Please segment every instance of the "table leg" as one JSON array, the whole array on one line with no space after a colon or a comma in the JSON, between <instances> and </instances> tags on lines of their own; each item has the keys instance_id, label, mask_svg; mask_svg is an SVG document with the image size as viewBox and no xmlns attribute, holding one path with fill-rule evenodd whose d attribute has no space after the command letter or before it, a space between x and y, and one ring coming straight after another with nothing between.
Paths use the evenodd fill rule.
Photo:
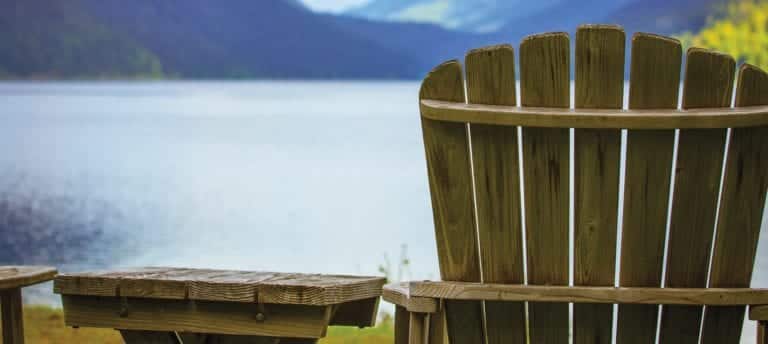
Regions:
<instances>
[{"instance_id":1,"label":"table leg","mask_svg":"<svg viewBox=\"0 0 768 344\"><path fill-rule=\"evenodd\" d=\"M757 336L756 340L757 344L768 344L768 322L766 321L759 321L757 325Z\"/></svg>"},{"instance_id":2,"label":"table leg","mask_svg":"<svg viewBox=\"0 0 768 344\"><path fill-rule=\"evenodd\" d=\"M281 344L285 343L277 338L269 337L246 336L232 335L200 334L202 333L179 333L179 337L181 338L183 344L276 344L280 343ZM306 342L310 344L315 342ZM295 342L298 343L306 343L304 342Z\"/></svg>"},{"instance_id":3,"label":"table leg","mask_svg":"<svg viewBox=\"0 0 768 344\"><path fill-rule=\"evenodd\" d=\"M22 298L20 288L14 288L12 289L0 290L0 306L2 310L2 324L3 344L24 344L23 323Z\"/></svg>"},{"instance_id":4,"label":"table leg","mask_svg":"<svg viewBox=\"0 0 768 344\"><path fill-rule=\"evenodd\" d=\"M119 330L126 344L180 344L180 342L174 332L161 332L149 331L127 330Z\"/></svg>"}]
</instances>

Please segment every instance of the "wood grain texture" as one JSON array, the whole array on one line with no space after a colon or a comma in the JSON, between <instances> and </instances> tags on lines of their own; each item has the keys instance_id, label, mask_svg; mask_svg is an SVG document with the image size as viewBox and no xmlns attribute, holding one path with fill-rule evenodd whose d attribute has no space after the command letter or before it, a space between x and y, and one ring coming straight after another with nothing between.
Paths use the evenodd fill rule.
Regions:
<instances>
[{"instance_id":1,"label":"wood grain texture","mask_svg":"<svg viewBox=\"0 0 768 344\"><path fill-rule=\"evenodd\" d=\"M422 127L427 163L440 270L442 280L479 282L481 274L476 231L468 132L466 124L434 121L422 117ZM423 81L420 93L420 99L432 99L459 102L464 102L464 87L461 67L457 61L451 61L436 67ZM462 338L468 342L484 342L482 327L482 305L478 303L459 302L455 304L448 302L446 306L447 320L453 342Z\"/></svg>"},{"instance_id":2,"label":"wood grain texture","mask_svg":"<svg viewBox=\"0 0 768 344\"><path fill-rule=\"evenodd\" d=\"M727 158L714 248L709 283L709 287L749 287L751 280L768 186L768 126L751 128L737 128L732 130ZM702 343L738 343L741 336L745 307L708 307L705 311L704 331L702 338ZM768 74L754 66L744 64L740 70L736 93L735 106L740 107L768 104Z\"/></svg>"},{"instance_id":3,"label":"wood grain texture","mask_svg":"<svg viewBox=\"0 0 768 344\"><path fill-rule=\"evenodd\" d=\"M710 129L750 127L768 125L768 107L763 106L740 108L708 108L681 110L661 109L629 110L579 109L535 107L516 107L470 104L431 100L421 100L420 105L422 117L437 121L513 126L548 128L627 129Z\"/></svg>"},{"instance_id":4,"label":"wood grain texture","mask_svg":"<svg viewBox=\"0 0 768 344\"><path fill-rule=\"evenodd\" d=\"M278 305L265 305L263 311L253 304L226 302L192 301L186 300L126 299L115 297L96 297L73 295L62 295L65 317L65 325L70 326L107 328L115 328L129 330L155 331L168 332L172 331L217 334L281 337L316 338L324 337L331 315L329 306ZM258 312L266 315L262 321L257 319Z\"/></svg>"},{"instance_id":5,"label":"wood grain texture","mask_svg":"<svg viewBox=\"0 0 768 344\"><path fill-rule=\"evenodd\" d=\"M294 304L324 306L380 297L385 279L380 277L366 277L330 275L278 273L222 270L150 267L104 272L92 272L58 275L54 283L54 291L59 294L74 295L142 297L141 298L240 302L251 303L256 302L276 304Z\"/></svg>"},{"instance_id":6,"label":"wood grain texture","mask_svg":"<svg viewBox=\"0 0 768 344\"><path fill-rule=\"evenodd\" d=\"M470 283L464 282L410 282L410 293L416 296L452 300L487 300L510 301L553 302L595 303L642 304L695 305L718 305L722 306L745 305L768 305L768 289L730 288L676 288L634 287L562 286L495 284Z\"/></svg>"},{"instance_id":7,"label":"wood grain texture","mask_svg":"<svg viewBox=\"0 0 768 344\"><path fill-rule=\"evenodd\" d=\"M661 287L664 251L674 144L674 130L628 130L627 135L627 144L620 267L620 287ZM671 38L640 33L633 35L632 46L629 109L676 109L678 105L682 51L680 42ZM617 343L654 343L656 339L658 310L657 305L619 305L617 325Z\"/></svg>"},{"instance_id":8,"label":"wood grain texture","mask_svg":"<svg viewBox=\"0 0 768 344\"><path fill-rule=\"evenodd\" d=\"M0 289L13 289L33 285L52 280L58 272L54 267L38 266L0 266Z\"/></svg>"},{"instance_id":9,"label":"wood grain texture","mask_svg":"<svg viewBox=\"0 0 768 344\"><path fill-rule=\"evenodd\" d=\"M768 321L768 305L753 305L755 306L750 306L749 313L749 319L752 320L757 320Z\"/></svg>"},{"instance_id":10,"label":"wood grain texture","mask_svg":"<svg viewBox=\"0 0 768 344\"><path fill-rule=\"evenodd\" d=\"M126 344L178 344L182 343L177 339L175 332L164 332L142 331L120 330L121 336Z\"/></svg>"},{"instance_id":11,"label":"wood grain texture","mask_svg":"<svg viewBox=\"0 0 768 344\"><path fill-rule=\"evenodd\" d=\"M441 310L436 313L431 313L429 316L429 333L428 344L449 344L447 334L445 314L443 310Z\"/></svg>"},{"instance_id":12,"label":"wood grain texture","mask_svg":"<svg viewBox=\"0 0 768 344\"><path fill-rule=\"evenodd\" d=\"M428 328L426 327L426 323L427 317L425 313L410 313L409 334L409 344L426 344L427 337L428 333Z\"/></svg>"},{"instance_id":13,"label":"wood grain texture","mask_svg":"<svg viewBox=\"0 0 768 344\"><path fill-rule=\"evenodd\" d=\"M394 344L408 344L410 336L409 332L410 328L410 314L405 308L400 306L396 306L395 313L395 335Z\"/></svg>"},{"instance_id":14,"label":"wood grain texture","mask_svg":"<svg viewBox=\"0 0 768 344\"><path fill-rule=\"evenodd\" d=\"M575 217L574 240L574 285L612 286L615 278L615 268L619 183L619 168L621 141L619 129L576 129L574 133L575 192L574 205ZM623 102L625 34L621 27L598 25L579 26L576 37L575 107L583 108L621 109ZM575 344L590 343L610 343L612 338L613 305L595 304L575 304L573 310L573 340Z\"/></svg>"},{"instance_id":15,"label":"wood grain texture","mask_svg":"<svg viewBox=\"0 0 768 344\"><path fill-rule=\"evenodd\" d=\"M569 163L569 130L524 127L522 131L523 147L523 161L528 277L528 283L534 285L567 285L569 281ZM520 90L522 107L547 107L568 108L570 104L570 43L567 33L550 33L527 37L520 45ZM564 343L568 341L569 331L568 305L563 303L529 303L529 340L533 343Z\"/></svg>"},{"instance_id":16,"label":"wood grain texture","mask_svg":"<svg viewBox=\"0 0 768 344\"><path fill-rule=\"evenodd\" d=\"M757 331L756 340L757 344L768 344L768 322L766 321L759 321L757 327Z\"/></svg>"},{"instance_id":17,"label":"wood grain texture","mask_svg":"<svg viewBox=\"0 0 768 344\"><path fill-rule=\"evenodd\" d=\"M0 317L2 321L2 334L3 344L24 344L25 340L24 335L23 314L22 305L22 296L20 287L19 288L9 289L0 290Z\"/></svg>"},{"instance_id":18,"label":"wood grain texture","mask_svg":"<svg viewBox=\"0 0 768 344\"><path fill-rule=\"evenodd\" d=\"M522 229L520 199L518 143L517 126L470 125L479 242L483 281L494 283L520 283L524 282L522 248ZM472 50L466 57L467 93L469 103L512 106L516 105L516 88L514 50L509 44ZM526 343L524 303L489 303L485 303L485 326L487 343Z\"/></svg>"},{"instance_id":19,"label":"wood grain texture","mask_svg":"<svg viewBox=\"0 0 768 344\"><path fill-rule=\"evenodd\" d=\"M380 298L376 297L377 298L366 299L335 305L334 311L330 323L331 326L354 326L360 328L375 326L379 308Z\"/></svg>"},{"instance_id":20,"label":"wood grain texture","mask_svg":"<svg viewBox=\"0 0 768 344\"><path fill-rule=\"evenodd\" d=\"M667 256L666 287L706 287L709 259L715 222L726 135L726 129L686 129L679 132L678 153ZM700 49L693 48L688 50L683 95L683 108L729 107L731 103L736 62L730 56ZM701 323L702 306L664 306L662 312L660 343L698 343Z\"/></svg>"},{"instance_id":21,"label":"wood grain texture","mask_svg":"<svg viewBox=\"0 0 768 344\"><path fill-rule=\"evenodd\" d=\"M411 297L409 294L408 283L396 283L394 284L389 284L384 286L383 295L384 300L397 306L401 306L410 312L431 313L436 313L439 309L439 301L431 298Z\"/></svg>"}]
</instances>

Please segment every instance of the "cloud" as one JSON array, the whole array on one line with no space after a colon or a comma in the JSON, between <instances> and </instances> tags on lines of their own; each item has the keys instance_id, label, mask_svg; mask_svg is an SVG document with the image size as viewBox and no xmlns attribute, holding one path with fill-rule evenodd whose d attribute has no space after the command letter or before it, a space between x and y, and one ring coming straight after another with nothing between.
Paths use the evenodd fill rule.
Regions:
<instances>
[{"instance_id":1,"label":"cloud","mask_svg":"<svg viewBox=\"0 0 768 344\"><path fill-rule=\"evenodd\" d=\"M304 4L313 10L317 11L328 12L340 12L353 7L363 5L371 0L301 0Z\"/></svg>"}]
</instances>

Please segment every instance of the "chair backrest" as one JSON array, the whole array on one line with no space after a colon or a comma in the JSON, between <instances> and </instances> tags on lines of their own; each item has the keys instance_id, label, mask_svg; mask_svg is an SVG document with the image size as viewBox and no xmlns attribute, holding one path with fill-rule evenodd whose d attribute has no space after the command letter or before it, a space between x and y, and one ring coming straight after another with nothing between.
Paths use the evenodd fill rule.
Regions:
<instances>
[{"instance_id":1,"label":"chair backrest","mask_svg":"<svg viewBox=\"0 0 768 344\"><path fill-rule=\"evenodd\" d=\"M736 63L731 56L692 47L687 53L681 103L679 99L683 48L677 40L638 32L632 39L628 110L624 110L625 33L619 26L585 25L576 32L574 111L571 107L570 39L567 33L549 33L527 37L519 47L519 107L513 46L503 45L473 50L467 54L464 68L455 60L436 67L424 80L420 93L423 131L441 275L445 281L549 285L660 287L749 287L768 185L768 124L765 113L744 115L740 108L768 104L768 74L748 64L738 71L735 110L693 110L731 107ZM615 335L618 343L655 342L658 326L661 343L698 343L701 334L704 343L738 343L746 308L683 306L664 306L658 319L659 305L619 305L616 334L612 330L614 311L613 305L574 304L571 328L568 304L536 303L519 303L449 301L444 304L452 343L525 343L527 335L531 343L567 343L570 329L575 343L609 343Z\"/></svg>"}]
</instances>

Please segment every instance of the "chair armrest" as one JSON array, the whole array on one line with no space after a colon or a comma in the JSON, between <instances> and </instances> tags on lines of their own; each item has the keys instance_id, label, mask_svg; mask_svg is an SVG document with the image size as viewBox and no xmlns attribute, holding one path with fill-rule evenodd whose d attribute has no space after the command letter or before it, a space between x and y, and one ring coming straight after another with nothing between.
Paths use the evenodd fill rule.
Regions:
<instances>
[{"instance_id":1,"label":"chair armrest","mask_svg":"<svg viewBox=\"0 0 768 344\"><path fill-rule=\"evenodd\" d=\"M749 311L749 319L751 320L762 321L768 321L768 305L751 305Z\"/></svg>"},{"instance_id":2,"label":"chair armrest","mask_svg":"<svg viewBox=\"0 0 768 344\"><path fill-rule=\"evenodd\" d=\"M439 299L428 297L412 297L409 293L409 283L396 283L394 284L389 284L384 286L382 296L384 300L391 303L404 308L410 312L423 313L436 313L440 307Z\"/></svg>"},{"instance_id":3,"label":"chair armrest","mask_svg":"<svg viewBox=\"0 0 768 344\"><path fill-rule=\"evenodd\" d=\"M408 299L423 298L431 298L453 300L527 301L544 302L593 303L624 304L655 304L732 306L743 305L768 305L768 289L730 288L660 288L561 286L543 286L454 282L410 282L406 288Z\"/></svg>"}]
</instances>

